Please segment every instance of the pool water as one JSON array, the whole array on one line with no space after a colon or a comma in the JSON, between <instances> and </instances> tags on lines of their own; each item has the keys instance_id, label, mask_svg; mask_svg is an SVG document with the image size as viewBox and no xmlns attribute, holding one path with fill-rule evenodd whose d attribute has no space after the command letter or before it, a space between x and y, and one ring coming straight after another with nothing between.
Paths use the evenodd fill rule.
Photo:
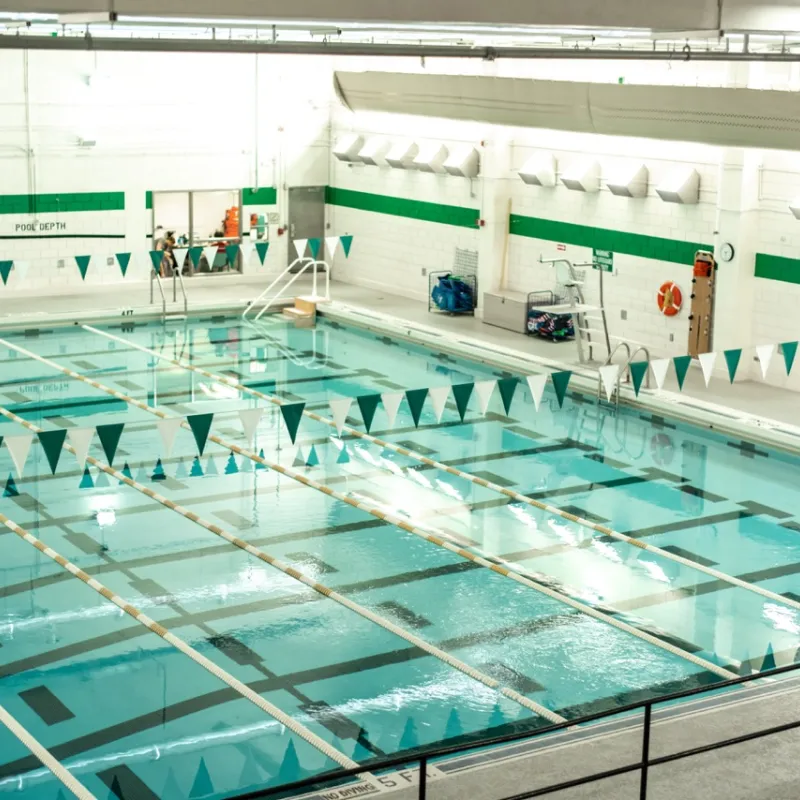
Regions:
<instances>
[{"instance_id":1,"label":"pool water","mask_svg":"<svg viewBox=\"0 0 800 800\"><path fill-rule=\"evenodd\" d=\"M328 417L330 399L504 377L507 373L321 319L313 331L270 317L257 329L234 317L103 327L114 339L79 327L5 333L0 340L0 406L45 430L126 423L113 467L128 465L136 482L147 487L531 700L566 719L722 679L685 656L686 652L734 672L793 662L800 640L800 620L795 609L483 487L305 417L293 446L276 406L131 346L179 359ZM333 747L357 762L549 724L541 715L235 546L167 506L91 467L88 482L74 455L65 451L53 476L42 448L34 443L20 479L6 447L0 448L0 476L14 475L19 495L0 497L1 512ZM329 757L0 524L0 704L98 797L219 797L285 783L333 769ZM428 401L417 428L404 402L392 429L381 406L375 415L373 435L792 599L800 600L800 459L632 409L599 408L594 398L570 393L561 409L548 388L539 412L522 384L506 417L497 391L485 416L473 396L463 425L452 401L438 423ZM664 649L326 494L209 441L200 460L190 431L179 430L171 455L164 451L155 415L16 350L22 348L169 415L214 412L212 435L247 448L238 410L266 406L253 447L268 459L421 529L492 557L673 646ZM0 727L0 793L55 799L61 786L5 728ZM0 437L26 433L22 425L0 417ZM364 429L355 402L347 425ZM89 455L108 463L96 437ZM167 480L151 480L160 457ZM320 464L305 468L312 446Z\"/></svg>"}]
</instances>

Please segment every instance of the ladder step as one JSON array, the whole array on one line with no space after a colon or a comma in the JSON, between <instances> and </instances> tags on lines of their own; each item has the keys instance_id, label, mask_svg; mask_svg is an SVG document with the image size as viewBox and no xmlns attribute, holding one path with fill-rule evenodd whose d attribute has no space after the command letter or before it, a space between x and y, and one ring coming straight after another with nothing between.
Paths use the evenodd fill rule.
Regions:
<instances>
[{"instance_id":1,"label":"ladder step","mask_svg":"<svg viewBox=\"0 0 800 800\"><path fill-rule=\"evenodd\" d=\"M289 317L297 319L313 319L316 314L297 307L287 307L282 310L283 315Z\"/></svg>"}]
</instances>

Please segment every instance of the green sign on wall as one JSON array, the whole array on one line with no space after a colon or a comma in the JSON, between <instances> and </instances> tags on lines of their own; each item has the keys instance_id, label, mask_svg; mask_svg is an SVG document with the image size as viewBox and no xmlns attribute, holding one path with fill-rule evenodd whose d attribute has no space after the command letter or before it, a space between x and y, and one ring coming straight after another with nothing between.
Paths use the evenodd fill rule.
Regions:
<instances>
[{"instance_id":1,"label":"green sign on wall","mask_svg":"<svg viewBox=\"0 0 800 800\"><path fill-rule=\"evenodd\" d=\"M592 264L593 268L607 272L613 272L613 251L593 249L593 255Z\"/></svg>"}]
</instances>

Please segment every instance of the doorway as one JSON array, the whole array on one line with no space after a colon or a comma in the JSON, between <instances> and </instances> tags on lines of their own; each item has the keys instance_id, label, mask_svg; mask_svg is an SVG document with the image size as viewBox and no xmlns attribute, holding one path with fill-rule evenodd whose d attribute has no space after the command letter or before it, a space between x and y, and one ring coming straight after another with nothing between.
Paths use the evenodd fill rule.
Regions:
<instances>
[{"instance_id":1,"label":"doorway","mask_svg":"<svg viewBox=\"0 0 800 800\"><path fill-rule=\"evenodd\" d=\"M298 257L293 242L297 239L319 238L324 240L325 232L325 186L320 186L289 187L289 235L290 239L287 264L291 265ZM322 257L322 250L323 244L319 250ZM306 254L310 254L307 248Z\"/></svg>"}]
</instances>

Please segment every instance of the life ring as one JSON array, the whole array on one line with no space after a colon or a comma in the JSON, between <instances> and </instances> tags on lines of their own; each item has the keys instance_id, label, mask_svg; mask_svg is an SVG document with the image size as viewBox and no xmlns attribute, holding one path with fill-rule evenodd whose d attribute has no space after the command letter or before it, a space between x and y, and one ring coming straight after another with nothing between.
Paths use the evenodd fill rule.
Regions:
<instances>
[{"instance_id":1,"label":"life ring","mask_svg":"<svg viewBox=\"0 0 800 800\"><path fill-rule=\"evenodd\" d=\"M667 281L661 285L657 295L657 299L659 310L666 316L674 316L681 310L682 304L682 293L678 286L671 281Z\"/></svg>"}]
</instances>

